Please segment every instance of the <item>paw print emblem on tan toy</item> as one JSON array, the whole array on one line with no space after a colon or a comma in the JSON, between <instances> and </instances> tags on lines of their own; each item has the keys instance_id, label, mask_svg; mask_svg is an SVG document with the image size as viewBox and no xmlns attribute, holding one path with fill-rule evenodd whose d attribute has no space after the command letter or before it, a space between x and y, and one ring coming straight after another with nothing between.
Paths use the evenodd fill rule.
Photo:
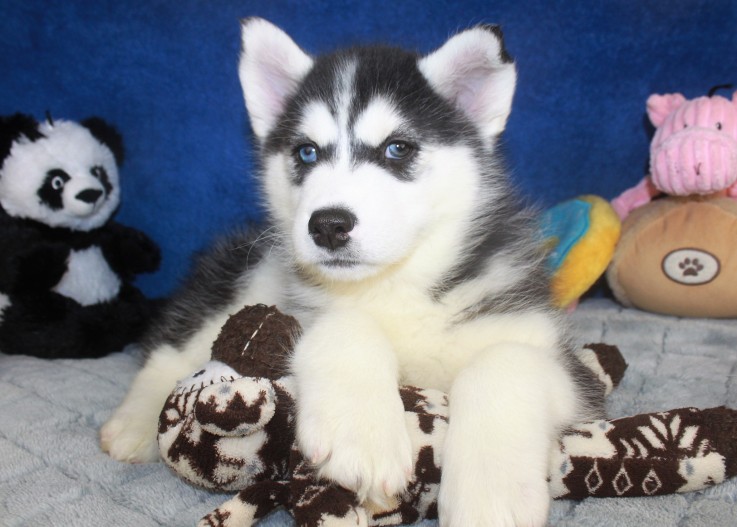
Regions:
<instances>
[{"instance_id":1,"label":"paw print emblem on tan toy","mask_svg":"<svg viewBox=\"0 0 737 527\"><path fill-rule=\"evenodd\" d=\"M703 250L696 248L684 248L672 251L665 256L662 263L662 271L667 277L677 283L687 285L701 285L706 284L717 278L720 272L720 263L717 257Z\"/></svg>"}]
</instances>

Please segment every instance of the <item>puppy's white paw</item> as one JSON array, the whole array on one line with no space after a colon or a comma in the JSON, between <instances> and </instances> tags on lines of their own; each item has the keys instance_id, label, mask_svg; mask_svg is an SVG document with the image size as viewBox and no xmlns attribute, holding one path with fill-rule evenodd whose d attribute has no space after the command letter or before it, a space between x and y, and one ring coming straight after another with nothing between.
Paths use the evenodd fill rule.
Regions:
<instances>
[{"instance_id":1,"label":"puppy's white paw","mask_svg":"<svg viewBox=\"0 0 737 527\"><path fill-rule=\"evenodd\" d=\"M498 477L492 471L484 475L472 470L476 474L448 473L444 467L438 502L440 522L441 527L542 527L546 525L550 503L550 499L547 481L542 476L525 480L511 473L508 477Z\"/></svg>"},{"instance_id":2,"label":"puppy's white paw","mask_svg":"<svg viewBox=\"0 0 737 527\"><path fill-rule=\"evenodd\" d=\"M330 403L301 407L298 419L298 437L302 451L306 458L318 467L318 475L357 493L360 501L367 501L384 507L389 505L389 499L405 489L412 475L412 450L401 404L397 394L396 401L367 400L355 401L353 405Z\"/></svg>"},{"instance_id":3,"label":"puppy's white paw","mask_svg":"<svg viewBox=\"0 0 737 527\"><path fill-rule=\"evenodd\" d=\"M135 377L123 402L101 429L100 434L101 449L117 460L132 463L152 462L160 460L157 441L159 416L170 393L175 387L178 380L186 377L207 361L210 346L201 346L199 341L195 340L188 350L180 351L170 346L164 346L152 352L147 362ZM210 337L201 331L204 340Z\"/></svg>"},{"instance_id":4,"label":"puppy's white paw","mask_svg":"<svg viewBox=\"0 0 737 527\"><path fill-rule=\"evenodd\" d=\"M124 403L102 427L100 431L100 444L103 451L108 453L112 458L122 462L135 463L155 462L159 460L159 454L157 441L158 419L158 412L155 417L150 410L138 412L129 408Z\"/></svg>"}]
</instances>

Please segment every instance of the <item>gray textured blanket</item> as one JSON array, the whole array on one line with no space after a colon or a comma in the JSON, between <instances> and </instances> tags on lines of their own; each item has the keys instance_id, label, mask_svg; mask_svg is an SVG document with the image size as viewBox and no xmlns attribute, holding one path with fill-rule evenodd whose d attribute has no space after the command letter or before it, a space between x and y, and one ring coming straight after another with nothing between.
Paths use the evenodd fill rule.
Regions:
<instances>
[{"instance_id":1,"label":"gray textured blanket","mask_svg":"<svg viewBox=\"0 0 737 527\"><path fill-rule=\"evenodd\" d=\"M99 450L96 432L122 398L139 365L138 351L131 349L102 359L48 361L26 357L0 355L0 526L189 526L229 497L194 488L174 476L163 464L127 465L113 461ZM609 399L609 415L615 417L687 406L711 407L723 404L737 408L737 382L733 381L737 364L737 322L663 317L619 307L606 300L588 300L572 315L580 343L600 341L618 345L630 365L622 383ZM590 498L581 502L557 500L552 507L550 524L557 526L676 526L709 527L737 525L737 478L704 491L663 497L598 499ZM294 524L285 512L278 512L265 519L259 527L286 527ZM424 522L422 527L435 527L436 522Z\"/></svg>"}]
</instances>

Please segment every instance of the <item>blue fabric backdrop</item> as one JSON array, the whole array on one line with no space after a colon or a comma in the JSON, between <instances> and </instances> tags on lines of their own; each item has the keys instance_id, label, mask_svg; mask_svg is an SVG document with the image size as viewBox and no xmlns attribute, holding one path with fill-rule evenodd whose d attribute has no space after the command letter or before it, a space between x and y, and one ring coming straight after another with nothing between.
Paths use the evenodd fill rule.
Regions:
<instances>
[{"instance_id":1,"label":"blue fabric backdrop","mask_svg":"<svg viewBox=\"0 0 737 527\"><path fill-rule=\"evenodd\" d=\"M480 22L501 23L519 70L519 88L505 141L510 165L522 190L546 206L585 192L610 198L642 177L646 166L650 131L644 121L644 99L653 92L681 91L691 98L706 93L711 86L737 80L737 2L730 0L613 0L607 1L479 0L329 1L259 0L114 0L80 1L4 0L0 5L0 115L22 110L40 117L48 109L57 117L77 119L96 114L115 124L125 137L128 158L122 170L123 203L117 220L146 231L162 246L164 260L161 271L138 282L150 295L168 294L186 270L188 257L224 228L260 217L253 168L249 130L236 73L239 44L239 18L258 14L284 27L309 53L325 51L340 45L386 41L428 53L455 31Z\"/></svg>"}]
</instances>

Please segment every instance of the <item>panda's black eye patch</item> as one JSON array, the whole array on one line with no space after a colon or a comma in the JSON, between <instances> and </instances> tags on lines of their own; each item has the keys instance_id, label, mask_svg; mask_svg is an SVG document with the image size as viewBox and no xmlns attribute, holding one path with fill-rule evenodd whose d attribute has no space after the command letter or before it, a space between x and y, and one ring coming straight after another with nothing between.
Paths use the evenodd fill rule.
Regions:
<instances>
[{"instance_id":1,"label":"panda's black eye patch","mask_svg":"<svg viewBox=\"0 0 737 527\"><path fill-rule=\"evenodd\" d=\"M104 167L98 165L91 168L90 173L100 181L105 189L106 195L112 191L112 186L107 172Z\"/></svg>"},{"instance_id":2,"label":"panda's black eye patch","mask_svg":"<svg viewBox=\"0 0 737 527\"><path fill-rule=\"evenodd\" d=\"M48 171L43 184L37 193L42 203L54 210L58 210L63 208L63 198L62 193L64 186L71 178L63 169L53 169Z\"/></svg>"}]
</instances>

